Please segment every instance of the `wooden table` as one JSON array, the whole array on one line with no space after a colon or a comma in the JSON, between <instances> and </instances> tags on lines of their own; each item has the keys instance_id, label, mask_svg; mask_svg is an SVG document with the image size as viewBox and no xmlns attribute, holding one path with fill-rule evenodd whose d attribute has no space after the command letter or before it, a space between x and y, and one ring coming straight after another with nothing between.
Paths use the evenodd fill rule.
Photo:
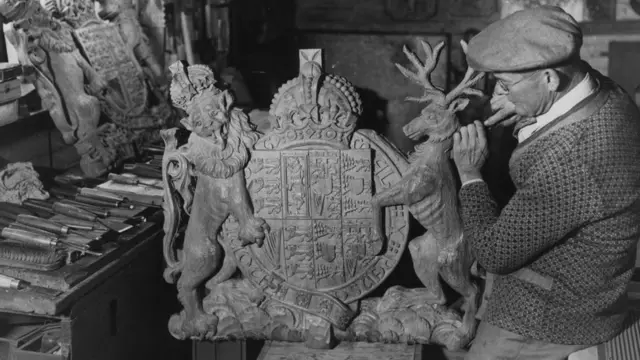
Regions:
<instances>
[{"instance_id":1,"label":"wooden table","mask_svg":"<svg viewBox=\"0 0 640 360\"><path fill-rule=\"evenodd\" d=\"M12 290L0 290L0 341L0 359L11 358L4 354L11 352L14 360L59 359L87 360L168 359L189 359L189 344L172 338L167 329L168 318L177 308L175 289L161 278L163 269L161 216L159 221L145 223L121 235L117 240L118 246L99 258L87 260L59 270L59 275L67 274L69 290L51 294ZM59 355L37 353L42 347L39 340L25 340L30 331L36 332L48 326L61 330Z\"/></svg>"}]
</instances>

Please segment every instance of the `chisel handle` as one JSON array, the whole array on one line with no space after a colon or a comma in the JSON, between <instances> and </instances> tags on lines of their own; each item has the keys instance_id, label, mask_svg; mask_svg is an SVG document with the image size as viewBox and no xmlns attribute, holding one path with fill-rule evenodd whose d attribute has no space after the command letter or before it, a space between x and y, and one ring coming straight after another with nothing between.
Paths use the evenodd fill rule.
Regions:
<instances>
[{"instance_id":1,"label":"chisel handle","mask_svg":"<svg viewBox=\"0 0 640 360\"><path fill-rule=\"evenodd\" d=\"M93 188L88 188L84 187L86 188L80 188L79 190L81 195L87 196L88 197L92 197L97 199L101 199L115 201L124 201L123 197L119 196L119 195Z\"/></svg>"},{"instance_id":2,"label":"chisel handle","mask_svg":"<svg viewBox=\"0 0 640 360\"><path fill-rule=\"evenodd\" d=\"M16 221L19 223L32 227L40 229L61 235L69 233L69 227L50 221L34 216L21 214L17 216Z\"/></svg>"},{"instance_id":3,"label":"chisel handle","mask_svg":"<svg viewBox=\"0 0 640 360\"><path fill-rule=\"evenodd\" d=\"M57 202L53 204L52 210L56 213L74 218L92 222L94 222L97 220L97 216L88 211L63 203Z\"/></svg>"},{"instance_id":4,"label":"chisel handle","mask_svg":"<svg viewBox=\"0 0 640 360\"><path fill-rule=\"evenodd\" d=\"M76 201L90 205L101 207L116 208L120 205L120 201L105 199L100 199L93 197L82 195L77 195L76 197Z\"/></svg>"},{"instance_id":5,"label":"chisel handle","mask_svg":"<svg viewBox=\"0 0 640 360\"><path fill-rule=\"evenodd\" d=\"M37 200L33 199L28 199L23 202L23 203L26 207L39 211L47 212L49 213L53 213L52 206L52 204L44 202L38 202Z\"/></svg>"},{"instance_id":6,"label":"chisel handle","mask_svg":"<svg viewBox=\"0 0 640 360\"><path fill-rule=\"evenodd\" d=\"M42 235L32 232L20 229L12 228L8 228L4 227L1 232L2 237L27 244L30 244L42 247L46 247L48 248L57 246L58 243L56 238L53 237Z\"/></svg>"},{"instance_id":7,"label":"chisel handle","mask_svg":"<svg viewBox=\"0 0 640 360\"><path fill-rule=\"evenodd\" d=\"M125 176L117 174L111 173L108 175L108 179L114 182L122 184L135 185L139 185L140 183L139 179L135 177L134 177Z\"/></svg>"},{"instance_id":8,"label":"chisel handle","mask_svg":"<svg viewBox=\"0 0 640 360\"><path fill-rule=\"evenodd\" d=\"M98 216L99 217L105 218L110 216L110 210L108 210L89 204L87 204L80 202L72 200L62 200L61 202L66 204L84 209Z\"/></svg>"}]
</instances>

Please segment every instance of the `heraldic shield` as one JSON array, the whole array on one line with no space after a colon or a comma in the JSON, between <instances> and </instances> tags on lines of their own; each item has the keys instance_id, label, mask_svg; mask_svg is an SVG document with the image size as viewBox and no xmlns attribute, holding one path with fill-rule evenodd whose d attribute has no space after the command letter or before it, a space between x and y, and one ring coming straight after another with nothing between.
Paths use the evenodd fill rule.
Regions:
<instances>
[{"instance_id":1,"label":"heraldic shield","mask_svg":"<svg viewBox=\"0 0 640 360\"><path fill-rule=\"evenodd\" d=\"M356 314L349 305L373 291L395 268L406 245L408 233L408 212L402 205L387 209L386 226L388 243L372 242L373 220L371 202L374 189L399 181L404 160L390 143L371 131L355 131L357 120L362 111L361 100L352 85L342 77L322 73L321 50L301 50L300 55L300 76L284 84L275 96L270 110L271 128L257 143L244 173L256 216L266 220L270 228L262 246L232 246L241 271L264 290L272 299L322 318L339 329L346 329ZM231 220L224 228L224 235L236 241L238 232Z\"/></svg>"},{"instance_id":2,"label":"heraldic shield","mask_svg":"<svg viewBox=\"0 0 640 360\"><path fill-rule=\"evenodd\" d=\"M320 49L300 50L300 75L283 85L275 96L269 114L270 128L263 134L256 132L245 114L234 108L232 95L216 86L213 72L205 66L176 63L169 67L173 74L171 89L172 102L190 115L181 121L189 132L173 129L161 132L166 145L163 163L165 186L165 280L176 283L184 310L170 319L169 328L174 337L215 340L249 338L302 342L312 348L329 348L337 341L444 343L437 334L455 330L459 323L459 315L443 306L431 306L422 300L421 290L390 287L382 298L367 297L394 271L407 247L409 232L409 210L403 205L384 207L383 216L384 240L374 241L373 195L399 183L409 166L406 157L384 138L373 131L355 128L363 105L354 87L344 78L323 72ZM182 240L180 235L185 214L189 220ZM206 284L207 291L202 298L199 287Z\"/></svg>"},{"instance_id":3,"label":"heraldic shield","mask_svg":"<svg viewBox=\"0 0 640 360\"><path fill-rule=\"evenodd\" d=\"M159 126L158 120L144 115L148 106L148 91L142 70L137 62L128 51L126 46L116 25L94 20L74 30L74 36L91 65L97 72L107 80L109 86L106 94L102 94L100 98L103 103L102 109L113 122L125 128L136 129Z\"/></svg>"}]
</instances>

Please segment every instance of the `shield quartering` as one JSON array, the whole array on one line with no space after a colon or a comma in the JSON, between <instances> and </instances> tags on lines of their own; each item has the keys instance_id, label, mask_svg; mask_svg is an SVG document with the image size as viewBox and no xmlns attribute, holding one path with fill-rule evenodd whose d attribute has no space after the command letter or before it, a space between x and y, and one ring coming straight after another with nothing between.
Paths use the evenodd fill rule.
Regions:
<instances>
[{"instance_id":1,"label":"shield quartering","mask_svg":"<svg viewBox=\"0 0 640 360\"><path fill-rule=\"evenodd\" d=\"M402 205L385 209L386 243L372 241L372 216L371 200L375 189L382 189L400 180L406 162L395 148L373 131L356 129L356 123L362 112L362 103L353 86L344 78L323 72L321 50L300 50L300 75L282 86L273 101L270 111L271 127L257 143L245 172L255 214L267 221L271 229L262 247L256 245L242 246L237 236L237 224L231 218L223 227L223 236L229 240L241 272L275 301L321 317L340 329L345 329L355 314L348 304L365 296L376 288L395 268L406 245L408 233L408 213Z\"/></svg>"},{"instance_id":2,"label":"shield quartering","mask_svg":"<svg viewBox=\"0 0 640 360\"><path fill-rule=\"evenodd\" d=\"M92 66L108 83L108 91L100 99L107 102L103 109L107 116L115 123L126 128L135 129L151 127L156 125L153 117L145 116L140 116L147 112L148 102L148 91L143 72L139 65L128 51L117 25L102 22L88 24L74 30L74 35L84 54Z\"/></svg>"}]
</instances>

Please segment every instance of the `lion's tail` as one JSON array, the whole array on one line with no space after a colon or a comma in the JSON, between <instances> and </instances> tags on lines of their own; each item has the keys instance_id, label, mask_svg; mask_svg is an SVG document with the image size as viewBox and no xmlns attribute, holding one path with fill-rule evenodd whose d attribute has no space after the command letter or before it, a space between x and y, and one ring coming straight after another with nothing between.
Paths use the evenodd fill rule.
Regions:
<instances>
[{"instance_id":1,"label":"lion's tail","mask_svg":"<svg viewBox=\"0 0 640 360\"><path fill-rule=\"evenodd\" d=\"M165 152L163 156L162 170L164 190L164 200L163 204L164 218L164 223L163 254L167 266L164 272L164 277L167 282L174 283L182 269L183 265L175 245L182 219L182 210L178 205L183 201L185 209L189 208L193 199L190 188L191 178L189 171L189 163L186 157L176 150L175 133L175 129L161 131L161 135L165 141Z\"/></svg>"}]
</instances>

